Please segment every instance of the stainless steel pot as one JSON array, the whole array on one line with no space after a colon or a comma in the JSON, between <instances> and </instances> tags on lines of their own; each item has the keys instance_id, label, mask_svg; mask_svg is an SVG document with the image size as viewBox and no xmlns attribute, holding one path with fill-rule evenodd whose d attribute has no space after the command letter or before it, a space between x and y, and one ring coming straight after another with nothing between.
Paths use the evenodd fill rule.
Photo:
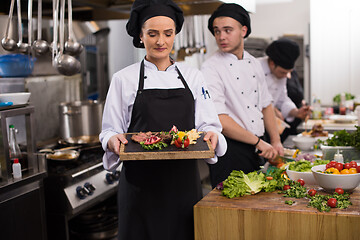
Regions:
<instances>
[{"instance_id":1,"label":"stainless steel pot","mask_svg":"<svg viewBox=\"0 0 360 240\"><path fill-rule=\"evenodd\" d=\"M88 100L90 101L84 101L66 102L59 104L60 128L60 137L66 141L69 139L80 139L82 140L81 144L86 144L83 139L98 139L98 136L101 131L101 126L103 109L104 105L103 102Z\"/></svg>"}]
</instances>

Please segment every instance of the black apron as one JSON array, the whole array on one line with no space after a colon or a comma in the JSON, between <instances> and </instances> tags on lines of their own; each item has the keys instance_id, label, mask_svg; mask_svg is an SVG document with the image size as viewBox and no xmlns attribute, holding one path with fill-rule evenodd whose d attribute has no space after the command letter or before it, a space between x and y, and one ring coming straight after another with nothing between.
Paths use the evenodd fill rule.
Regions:
<instances>
[{"instance_id":1,"label":"black apron","mask_svg":"<svg viewBox=\"0 0 360 240\"><path fill-rule=\"evenodd\" d=\"M199 173L196 160L148 160L144 161L124 161L119 184L118 198L119 220L119 240L181 240L194 239L193 207L202 197L202 193ZM186 82L177 68L178 75L185 88L173 89L143 89L144 83L144 61L141 61L139 85L132 113L132 118L128 132L169 131L174 124L181 130L192 130L195 126L195 108L193 96Z\"/></svg>"},{"instance_id":2,"label":"black apron","mask_svg":"<svg viewBox=\"0 0 360 240\"><path fill-rule=\"evenodd\" d=\"M225 137L227 142L227 151L224 156L218 158L218 162L214 164L208 164L210 172L210 178L211 184L213 188L219 183L225 180L230 174L234 170L242 170L245 174L260 169L260 167L262 160L259 156L255 151L255 146L241 142Z\"/></svg>"}]
</instances>

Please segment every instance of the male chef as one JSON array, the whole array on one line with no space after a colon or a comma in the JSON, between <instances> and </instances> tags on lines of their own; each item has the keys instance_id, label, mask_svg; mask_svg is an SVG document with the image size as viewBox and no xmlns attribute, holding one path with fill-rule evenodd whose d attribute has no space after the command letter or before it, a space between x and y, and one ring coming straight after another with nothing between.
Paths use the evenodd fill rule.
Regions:
<instances>
[{"instance_id":1,"label":"male chef","mask_svg":"<svg viewBox=\"0 0 360 240\"><path fill-rule=\"evenodd\" d=\"M310 107L306 105L303 105L299 108L297 108L294 102L288 97L286 84L287 82L287 77L291 79L291 73L293 70L295 62L301 53L297 43L287 38L282 38L271 43L266 49L266 57L258 58L261 64L264 72L269 91L274 101L275 111L276 116L283 120L285 119L289 122L293 122L296 117L303 120L310 114Z\"/></svg>"},{"instance_id":2,"label":"male chef","mask_svg":"<svg viewBox=\"0 0 360 240\"><path fill-rule=\"evenodd\" d=\"M214 103L223 128L223 134L226 138L228 146L227 153L215 164L209 166L211 183L213 187L227 178L232 170L241 170L247 173L259 169L261 162L260 156L271 160L279 154L283 155L283 148L280 139L275 121L274 109L271 103L272 98L268 91L263 71L261 66L257 59L244 50L244 39L251 33L250 19L249 15L245 9L237 4L222 4L210 17L208 23L208 28L215 38L218 46L218 51L203 64L201 69L206 79L210 95ZM261 139L265 131L265 127L271 139L270 144Z\"/></svg>"}]
</instances>

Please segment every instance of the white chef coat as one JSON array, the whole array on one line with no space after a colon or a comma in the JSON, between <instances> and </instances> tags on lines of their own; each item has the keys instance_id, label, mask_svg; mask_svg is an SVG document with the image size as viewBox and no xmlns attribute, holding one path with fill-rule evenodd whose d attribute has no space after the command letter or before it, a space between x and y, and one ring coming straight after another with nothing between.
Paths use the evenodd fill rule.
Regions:
<instances>
[{"instance_id":1,"label":"white chef coat","mask_svg":"<svg viewBox=\"0 0 360 240\"><path fill-rule=\"evenodd\" d=\"M258 136L263 136L265 131L262 110L271 104L272 100L271 96L268 91L263 72L260 64L257 59L244 50L243 59L239 60L234 54L224 53L218 50L213 56L203 63L201 70L203 73L218 114L225 114L230 116L234 121L247 130Z\"/></svg>"},{"instance_id":2,"label":"white chef coat","mask_svg":"<svg viewBox=\"0 0 360 240\"><path fill-rule=\"evenodd\" d=\"M203 76L199 70L182 64L176 63L170 66L164 71L158 71L157 67L152 63L144 60L145 71L144 89L164 89L185 88L179 77L174 65L176 65L187 83L194 97L195 105L195 128L199 131L212 131L218 134L219 138L218 144L215 150L216 154L214 158L206 160L209 163L217 163L217 156L222 156L226 153L227 145L226 140L221 133L222 127L215 110L213 103L206 93L207 89ZM110 170L115 169L120 163L121 159L115 154L107 149L108 140L113 136L120 133L126 133L129 127L131 121L133 106L138 88L140 68L140 62L129 66L121 70L114 74L109 88L104 109L102 124L102 131L99 136L103 149L106 151L103 158L103 164L105 169Z\"/></svg>"},{"instance_id":3,"label":"white chef coat","mask_svg":"<svg viewBox=\"0 0 360 240\"><path fill-rule=\"evenodd\" d=\"M293 101L288 97L286 84L287 80L286 77L279 79L271 73L271 71L268 64L268 57L261 57L263 58L258 58L262 66L269 91L272 97L274 102L274 106L279 109L284 117L287 121L291 122L295 119L293 118L295 117L289 116L290 111L295 108L297 108Z\"/></svg>"}]
</instances>

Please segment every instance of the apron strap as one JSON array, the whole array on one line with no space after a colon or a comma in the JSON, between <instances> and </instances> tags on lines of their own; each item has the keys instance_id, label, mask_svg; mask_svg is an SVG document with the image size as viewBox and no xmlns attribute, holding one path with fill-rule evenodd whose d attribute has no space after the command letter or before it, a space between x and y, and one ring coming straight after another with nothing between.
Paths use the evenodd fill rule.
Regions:
<instances>
[{"instance_id":1,"label":"apron strap","mask_svg":"<svg viewBox=\"0 0 360 240\"><path fill-rule=\"evenodd\" d=\"M140 68L139 80L138 89L140 91L142 91L144 87L144 59L141 61ZM185 88L185 89L189 89L189 88L183 76L179 70L177 66L175 66L175 68L178 74L178 77L182 82Z\"/></svg>"}]
</instances>

